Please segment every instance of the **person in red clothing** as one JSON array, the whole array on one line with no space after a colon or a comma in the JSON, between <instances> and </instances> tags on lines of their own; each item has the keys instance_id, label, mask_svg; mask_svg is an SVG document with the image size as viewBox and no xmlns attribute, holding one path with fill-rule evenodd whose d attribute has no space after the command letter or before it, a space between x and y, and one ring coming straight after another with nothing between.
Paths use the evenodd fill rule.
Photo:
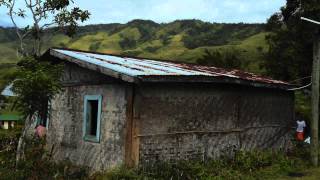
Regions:
<instances>
[{"instance_id":1,"label":"person in red clothing","mask_svg":"<svg viewBox=\"0 0 320 180\"><path fill-rule=\"evenodd\" d=\"M306 126L306 125L305 121L299 118L296 122L297 122L296 135L296 140L299 141L304 141L304 130Z\"/></svg>"},{"instance_id":2,"label":"person in red clothing","mask_svg":"<svg viewBox=\"0 0 320 180\"><path fill-rule=\"evenodd\" d=\"M45 137L46 133L46 128L44 126L40 125L38 125L35 130L35 133L37 137L41 138Z\"/></svg>"}]
</instances>

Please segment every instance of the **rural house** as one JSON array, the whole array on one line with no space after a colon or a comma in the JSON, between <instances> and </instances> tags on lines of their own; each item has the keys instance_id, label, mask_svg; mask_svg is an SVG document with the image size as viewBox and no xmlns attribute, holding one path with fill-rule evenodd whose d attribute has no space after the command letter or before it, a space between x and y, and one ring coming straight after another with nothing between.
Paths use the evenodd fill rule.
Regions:
<instances>
[{"instance_id":1,"label":"rural house","mask_svg":"<svg viewBox=\"0 0 320 180\"><path fill-rule=\"evenodd\" d=\"M0 129L10 129L14 128L16 123L21 120L22 117L18 115L8 114L4 114L0 115Z\"/></svg>"},{"instance_id":2,"label":"rural house","mask_svg":"<svg viewBox=\"0 0 320 180\"><path fill-rule=\"evenodd\" d=\"M53 154L54 160L69 160L75 164L89 166L93 171L106 169L123 164L132 166L146 164L161 160L166 161L174 161L180 159L200 159L204 160L217 157L225 153L229 154L239 149L288 148L291 136L291 130L294 123L294 97L293 92L288 90L291 86L285 82L264 78L253 74L235 70L228 71L223 69L198 65L145 59L65 49L49 49L42 57L48 61L64 62L64 72L61 78L64 88L62 92L55 97L51 103L47 139L48 147Z\"/></svg>"}]
</instances>

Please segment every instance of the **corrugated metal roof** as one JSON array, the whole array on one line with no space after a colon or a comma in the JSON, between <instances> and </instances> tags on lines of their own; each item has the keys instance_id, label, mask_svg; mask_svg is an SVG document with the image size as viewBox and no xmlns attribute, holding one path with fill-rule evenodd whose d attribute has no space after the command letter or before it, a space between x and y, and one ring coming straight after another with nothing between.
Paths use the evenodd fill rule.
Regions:
<instances>
[{"instance_id":1,"label":"corrugated metal roof","mask_svg":"<svg viewBox=\"0 0 320 180\"><path fill-rule=\"evenodd\" d=\"M224 78L242 80L253 82L258 82L266 84L289 85L287 82L276 80L269 78L256 75L252 73L245 72L238 70L228 70L220 68L214 67L204 66L193 64L180 63L163 61L153 60L140 58L124 57L115 55L96 53L80 51L65 49L51 49L50 55L71 61L81 61L90 65L94 65L100 68L107 69L111 70L118 73L132 77L143 78L159 76L164 77L170 76L189 77L201 77Z\"/></svg>"},{"instance_id":2,"label":"corrugated metal roof","mask_svg":"<svg viewBox=\"0 0 320 180\"><path fill-rule=\"evenodd\" d=\"M12 90L13 83L12 85L12 83L7 86L5 88L1 93L1 95L6 96L16 96Z\"/></svg>"},{"instance_id":3,"label":"corrugated metal roof","mask_svg":"<svg viewBox=\"0 0 320 180\"><path fill-rule=\"evenodd\" d=\"M3 114L5 115L0 115L0 121L18 121L22 119L22 116L13 114Z\"/></svg>"},{"instance_id":4,"label":"corrugated metal roof","mask_svg":"<svg viewBox=\"0 0 320 180\"><path fill-rule=\"evenodd\" d=\"M205 75L210 76L212 74L199 71L195 70L188 69L181 67L177 64L146 59L142 59L123 57L108 55L97 54L72 51L67 50L53 49L58 52L86 62L98 65L130 76L144 76L157 75L161 76L170 75Z\"/></svg>"}]
</instances>

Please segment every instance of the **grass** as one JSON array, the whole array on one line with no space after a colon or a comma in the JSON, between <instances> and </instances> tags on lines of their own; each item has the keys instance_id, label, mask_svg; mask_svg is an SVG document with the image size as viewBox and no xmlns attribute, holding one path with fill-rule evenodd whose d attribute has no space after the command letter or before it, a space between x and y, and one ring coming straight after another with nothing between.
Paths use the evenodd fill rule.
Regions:
<instances>
[{"instance_id":1,"label":"grass","mask_svg":"<svg viewBox=\"0 0 320 180\"><path fill-rule=\"evenodd\" d=\"M15 162L16 148L21 131L21 125L20 128L9 130L4 130L0 129L0 179L12 180L23 179L29 180L40 179L66 179L70 180L75 179L87 179L89 176L87 172L86 168L76 166L66 161L66 162L55 163L50 161L50 157L48 153L45 149L45 141L37 138L31 138L26 141L26 148L25 153L26 159L19 162L17 166Z\"/></svg>"},{"instance_id":2,"label":"grass","mask_svg":"<svg viewBox=\"0 0 320 180\"><path fill-rule=\"evenodd\" d=\"M113 169L102 173L96 173L93 177L96 179L108 179L112 180L121 179L158 179L162 180L171 179L216 179L278 179L298 171L300 169L309 167L308 162L303 162L300 155L289 156L280 151L252 151L250 152L238 151L233 158L223 158L219 160L210 160L205 163L198 161L180 161L175 164L170 164L158 162L155 164L136 169L128 169L122 166Z\"/></svg>"},{"instance_id":3,"label":"grass","mask_svg":"<svg viewBox=\"0 0 320 180\"><path fill-rule=\"evenodd\" d=\"M185 58L188 59L196 59L200 56L201 56L205 49L211 50L212 51L216 50L221 52L233 50L237 51L239 54L240 59L242 59L246 65L244 68L244 70L255 73L260 74L264 74L265 70L261 68L262 59L264 58L263 55L268 49L267 42L266 44L265 36L269 33L259 33L239 42L233 42L233 43L221 46L207 47L201 47L196 49L189 53L193 54L192 55L188 57ZM185 56L188 56L188 52L187 55Z\"/></svg>"},{"instance_id":4,"label":"grass","mask_svg":"<svg viewBox=\"0 0 320 180\"><path fill-rule=\"evenodd\" d=\"M106 31L100 31L83 34L70 38L61 34L56 35L44 45L44 49L55 46L62 47L66 47L83 50L90 50L90 47L95 47L94 50L99 52L134 55L139 57L154 58L177 60L189 62L193 62L193 63L203 55L205 49L222 51L235 50L239 51L239 57L249 63L245 69L245 70L257 73L263 73L264 70L260 68L260 63L263 58L262 54L268 49L268 47L265 41L265 37L268 33L262 32L254 35L242 40L233 41L228 44L217 46L204 46L193 49L186 48L182 40L187 34L183 31L177 34L168 35L168 43L164 44L159 36L166 35L172 30L179 28L179 23L176 23L158 30L153 37L146 41L140 41L141 35L138 28L129 26L111 34ZM16 48L16 42L8 42L4 43L0 43L0 63L17 63L15 46ZM125 38L129 38L137 42L136 46L129 49L124 49L120 46L120 42Z\"/></svg>"},{"instance_id":5,"label":"grass","mask_svg":"<svg viewBox=\"0 0 320 180\"><path fill-rule=\"evenodd\" d=\"M197 179L202 180L237 179L276 179L283 180L290 179L292 175L299 175L301 172L304 176L303 179L316 179L320 174L320 168L310 168L310 164L307 160L309 156L308 148L295 148L287 154L281 151L269 150L264 151L254 150L249 152L245 151L237 151L233 157L223 157L218 160L208 160L205 162L195 160L185 161L179 161L175 163L158 162L154 164L147 164L142 167L132 169L121 166L102 172L98 172L92 175L88 174L88 168L76 166L68 162L62 162L56 163L52 161L50 152L45 150L45 143L42 139L32 138L27 140L26 155L26 159L22 161L15 167L15 157L17 141L21 131L21 125L19 129L8 130L0 130L0 179L80 179L113 180L156 180L179 179L189 180Z\"/></svg>"},{"instance_id":6,"label":"grass","mask_svg":"<svg viewBox=\"0 0 320 180\"><path fill-rule=\"evenodd\" d=\"M5 87L12 79L12 78L14 75L16 71L16 69L15 64L1 64L0 62L0 92L2 92L2 91Z\"/></svg>"},{"instance_id":7,"label":"grass","mask_svg":"<svg viewBox=\"0 0 320 180\"><path fill-rule=\"evenodd\" d=\"M16 63L18 59L16 56L16 42L8 42L4 43L0 43L0 64L7 63Z\"/></svg>"},{"instance_id":8,"label":"grass","mask_svg":"<svg viewBox=\"0 0 320 180\"><path fill-rule=\"evenodd\" d=\"M299 171L295 173L291 173L290 175L283 176L278 178L278 180L318 180L320 177L320 168L310 168L310 169Z\"/></svg>"}]
</instances>

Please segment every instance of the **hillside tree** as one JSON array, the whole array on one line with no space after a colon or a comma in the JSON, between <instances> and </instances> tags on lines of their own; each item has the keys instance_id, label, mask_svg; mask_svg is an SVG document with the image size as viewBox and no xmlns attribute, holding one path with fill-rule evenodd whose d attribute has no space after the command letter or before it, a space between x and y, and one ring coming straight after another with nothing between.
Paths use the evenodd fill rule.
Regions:
<instances>
[{"instance_id":1,"label":"hillside tree","mask_svg":"<svg viewBox=\"0 0 320 180\"><path fill-rule=\"evenodd\" d=\"M48 102L53 98L53 96L61 90L61 86L59 82L60 75L62 70L61 65L54 64L45 61L40 58L43 49L45 32L50 28L50 34L60 31L69 36L75 35L79 20L81 22L86 21L91 14L87 11L74 6L73 0L0 0L0 6L6 7L8 16L9 16L18 38L19 47L17 50L17 54L20 60L18 63L18 68L15 81L13 83L13 90L17 95L16 100L18 107L25 115L25 125L21 136L19 139L16 161L19 162L19 160L24 159L24 152L26 133L35 119L35 115L41 119L45 119L47 115ZM18 18L22 18L27 22L31 22L25 27L20 27L18 24Z\"/></svg>"},{"instance_id":2,"label":"hillside tree","mask_svg":"<svg viewBox=\"0 0 320 180\"><path fill-rule=\"evenodd\" d=\"M213 51L208 51L210 50L206 49L202 57L198 58L196 62L201 65L213 66L221 68L230 69L241 69L241 59L237 57L239 53L235 50L234 49L227 51L221 51L221 52L217 50Z\"/></svg>"},{"instance_id":3,"label":"hillside tree","mask_svg":"<svg viewBox=\"0 0 320 180\"><path fill-rule=\"evenodd\" d=\"M264 64L269 75L275 78L285 80L292 80L310 76L313 57L313 39L318 30L317 25L305 22L300 19L302 16L317 20L320 20L320 0L287 0L286 5L278 12L273 15L269 18L266 26L267 30L271 32L267 37L267 42L270 47L265 59ZM305 84L310 79L305 79Z\"/></svg>"}]
</instances>

